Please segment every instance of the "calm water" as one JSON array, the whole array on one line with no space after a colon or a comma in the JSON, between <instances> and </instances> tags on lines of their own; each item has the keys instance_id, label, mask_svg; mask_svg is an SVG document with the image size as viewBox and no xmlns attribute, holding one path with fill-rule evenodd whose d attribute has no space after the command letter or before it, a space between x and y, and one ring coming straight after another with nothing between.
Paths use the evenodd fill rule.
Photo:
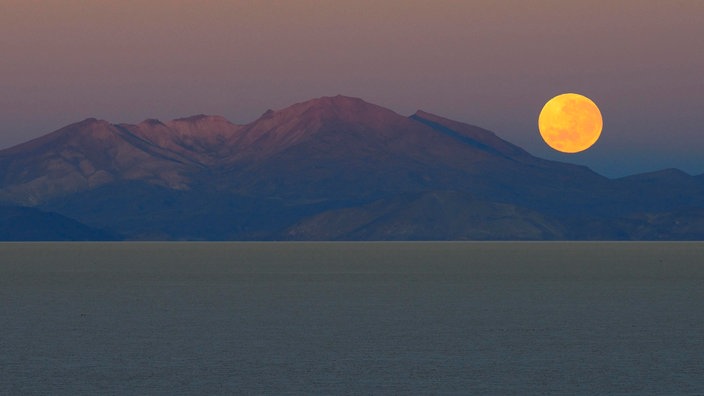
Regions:
<instances>
[{"instance_id":1,"label":"calm water","mask_svg":"<svg viewBox=\"0 0 704 396\"><path fill-rule=\"evenodd\" d=\"M594 394L647 395L704 394L704 243L171 243L57 244L0 244L0 394L443 394Z\"/></svg>"}]
</instances>

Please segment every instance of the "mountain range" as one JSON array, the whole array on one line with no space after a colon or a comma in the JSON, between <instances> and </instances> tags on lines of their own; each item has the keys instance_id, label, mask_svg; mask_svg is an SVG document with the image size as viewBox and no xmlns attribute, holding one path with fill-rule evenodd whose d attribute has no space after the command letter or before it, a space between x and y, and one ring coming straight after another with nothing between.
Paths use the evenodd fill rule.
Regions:
<instances>
[{"instance_id":1,"label":"mountain range","mask_svg":"<svg viewBox=\"0 0 704 396\"><path fill-rule=\"evenodd\" d=\"M695 176L673 169L616 179L606 178L585 167L538 158L484 129L420 111L408 117L356 98L337 96L310 100L276 111L269 110L252 123L238 126L219 116L198 115L166 122L150 119L137 124L115 124L91 118L65 127L34 140L0 151L0 239L149 240L704 240L704 175Z\"/></svg>"}]
</instances>

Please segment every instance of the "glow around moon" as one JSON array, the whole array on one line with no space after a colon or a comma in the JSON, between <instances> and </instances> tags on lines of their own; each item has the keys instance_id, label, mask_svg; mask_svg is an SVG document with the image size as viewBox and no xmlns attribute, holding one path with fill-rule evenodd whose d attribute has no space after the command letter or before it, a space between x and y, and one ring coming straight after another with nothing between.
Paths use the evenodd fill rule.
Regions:
<instances>
[{"instance_id":1,"label":"glow around moon","mask_svg":"<svg viewBox=\"0 0 704 396\"><path fill-rule=\"evenodd\" d=\"M539 115L538 125L540 133L544 141L555 150L567 153L575 153L583 151L592 146L600 137L603 125L602 115L595 103L585 96L574 93L566 93L554 97L545 104Z\"/></svg>"}]
</instances>

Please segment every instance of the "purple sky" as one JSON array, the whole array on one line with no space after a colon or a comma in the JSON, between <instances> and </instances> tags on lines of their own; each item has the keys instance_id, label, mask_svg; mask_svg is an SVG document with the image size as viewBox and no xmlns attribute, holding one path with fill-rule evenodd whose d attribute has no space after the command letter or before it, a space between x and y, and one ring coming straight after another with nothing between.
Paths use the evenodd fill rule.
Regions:
<instances>
[{"instance_id":1,"label":"purple sky","mask_svg":"<svg viewBox=\"0 0 704 396\"><path fill-rule=\"evenodd\" d=\"M486 128L541 157L587 165L603 175L618 176L675 166L692 174L704 173L704 53L701 42L704 32L704 1L531 1L369 0L193 1L171 0L148 1L0 0L0 148L8 147L91 116L114 122L138 122L147 118L169 119L201 113L222 115L237 123L251 122L269 108L278 109L310 98L339 94L359 97L407 116L420 109ZM601 140L585 153L569 155L554 152L543 143L537 130L537 116L544 102L562 92L580 92L596 102L605 118Z\"/></svg>"}]
</instances>

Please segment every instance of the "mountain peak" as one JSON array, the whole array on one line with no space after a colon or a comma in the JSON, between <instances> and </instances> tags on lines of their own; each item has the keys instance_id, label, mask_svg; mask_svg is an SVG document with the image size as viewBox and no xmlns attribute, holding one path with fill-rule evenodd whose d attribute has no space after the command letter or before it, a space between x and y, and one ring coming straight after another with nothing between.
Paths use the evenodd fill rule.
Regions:
<instances>
[{"instance_id":1,"label":"mountain peak","mask_svg":"<svg viewBox=\"0 0 704 396\"><path fill-rule=\"evenodd\" d=\"M152 118L148 118L141 122L140 125L146 125L153 126L164 125L160 120Z\"/></svg>"},{"instance_id":2,"label":"mountain peak","mask_svg":"<svg viewBox=\"0 0 704 396\"><path fill-rule=\"evenodd\" d=\"M208 115L202 114L197 114L185 117L183 117L172 120L174 122L195 122L212 117Z\"/></svg>"},{"instance_id":3,"label":"mountain peak","mask_svg":"<svg viewBox=\"0 0 704 396\"><path fill-rule=\"evenodd\" d=\"M372 112L383 112L394 113L389 110L380 106L369 103L359 98L340 95L334 96L324 96L295 104L280 111L289 111L300 114L306 113L319 115L330 116L344 117Z\"/></svg>"},{"instance_id":4,"label":"mountain peak","mask_svg":"<svg viewBox=\"0 0 704 396\"><path fill-rule=\"evenodd\" d=\"M405 117L399 115L388 109L367 102L358 98L341 95L321 97L298 103L276 111L267 111L257 120L245 126L237 143L242 147L256 147L251 151L258 153L254 156L264 156L280 151L309 139L320 133L329 133L333 131L337 134L344 130L348 131L373 130L383 133L389 130L400 130L399 124L408 123Z\"/></svg>"},{"instance_id":5,"label":"mountain peak","mask_svg":"<svg viewBox=\"0 0 704 396\"><path fill-rule=\"evenodd\" d=\"M189 117L178 118L171 121L166 124L181 123L197 124L210 123L231 123L227 118L217 115L196 114L198 115L187 116Z\"/></svg>"},{"instance_id":6,"label":"mountain peak","mask_svg":"<svg viewBox=\"0 0 704 396\"><path fill-rule=\"evenodd\" d=\"M83 130L87 128L104 127L108 127L112 125L111 123L105 120L90 117L78 122L69 125L58 130L60 131L77 130Z\"/></svg>"},{"instance_id":7,"label":"mountain peak","mask_svg":"<svg viewBox=\"0 0 704 396\"><path fill-rule=\"evenodd\" d=\"M73 124L73 125L84 124L89 124L94 123L102 121L93 117L90 117L83 120Z\"/></svg>"},{"instance_id":8,"label":"mountain peak","mask_svg":"<svg viewBox=\"0 0 704 396\"><path fill-rule=\"evenodd\" d=\"M2 155L11 155L18 153L31 151L55 144L60 141L65 141L71 139L109 134L114 127L107 121L90 117L75 123L66 126L48 134L7 149L2 151Z\"/></svg>"},{"instance_id":9,"label":"mountain peak","mask_svg":"<svg viewBox=\"0 0 704 396\"><path fill-rule=\"evenodd\" d=\"M309 103L314 105L323 106L332 106L341 107L353 105L358 105L362 104L371 105L367 102L366 102L360 98L347 96L338 94L334 96L324 96L317 98L315 98L303 103Z\"/></svg>"}]
</instances>

